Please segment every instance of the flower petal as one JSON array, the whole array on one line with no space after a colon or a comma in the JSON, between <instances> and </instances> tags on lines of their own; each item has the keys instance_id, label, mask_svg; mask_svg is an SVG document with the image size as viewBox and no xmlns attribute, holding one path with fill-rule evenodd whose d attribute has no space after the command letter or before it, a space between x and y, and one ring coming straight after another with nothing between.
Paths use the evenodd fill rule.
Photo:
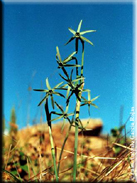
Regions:
<instances>
[{"instance_id":1,"label":"flower petal","mask_svg":"<svg viewBox=\"0 0 137 183\"><path fill-rule=\"evenodd\" d=\"M48 97L48 95L46 95L41 101L38 105L39 107Z\"/></svg>"},{"instance_id":2,"label":"flower petal","mask_svg":"<svg viewBox=\"0 0 137 183\"><path fill-rule=\"evenodd\" d=\"M46 85L49 90L51 90L51 88L49 84L48 78L46 78Z\"/></svg>"},{"instance_id":3,"label":"flower petal","mask_svg":"<svg viewBox=\"0 0 137 183\"><path fill-rule=\"evenodd\" d=\"M61 61L61 57L59 52L59 48L57 47L56 46L57 55L60 61Z\"/></svg>"},{"instance_id":4,"label":"flower petal","mask_svg":"<svg viewBox=\"0 0 137 183\"><path fill-rule=\"evenodd\" d=\"M69 60L70 62L70 60L76 52L74 52L68 56L63 62L63 63L67 63Z\"/></svg>"},{"instance_id":5,"label":"flower petal","mask_svg":"<svg viewBox=\"0 0 137 183\"><path fill-rule=\"evenodd\" d=\"M62 84L64 83L62 82L61 82L54 87L56 89Z\"/></svg>"},{"instance_id":6,"label":"flower petal","mask_svg":"<svg viewBox=\"0 0 137 183\"><path fill-rule=\"evenodd\" d=\"M67 43L64 44L66 45L70 42L76 37L74 35L73 37L71 37Z\"/></svg>"},{"instance_id":7,"label":"flower petal","mask_svg":"<svg viewBox=\"0 0 137 183\"><path fill-rule=\"evenodd\" d=\"M64 65L64 67L82 67L79 65L69 64L65 64L67 65Z\"/></svg>"},{"instance_id":8,"label":"flower petal","mask_svg":"<svg viewBox=\"0 0 137 183\"><path fill-rule=\"evenodd\" d=\"M83 20L81 20L78 26L77 32L80 32L82 21Z\"/></svg>"},{"instance_id":9,"label":"flower petal","mask_svg":"<svg viewBox=\"0 0 137 183\"><path fill-rule=\"evenodd\" d=\"M58 92L53 92L53 94L55 94L64 98L66 97L62 94Z\"/></svg>"},{"instance_id":10,"label":"flower petal","mask_svg":"<svg viewBox=\"0 0 137 183\"><path fill-rule=\"evenodd\" d=\"M90 91L88 91L88 101L92 100L91 99Z\"/></svg>"},{"instance_id":11,"label":"flower petal","mask_svg":"<svg viewBox=\"0 0 137 183\"><path fill-rule=\"evenodd\" d=\"M66 97L68 100L68 96L71 88L69 85L68 87Z\"/></svg>"},{"instance_id":12,"label":"flower petal","mask_svg":"<svg viewBox=\"0 0 137 183\"><path fill-rule=\"evenodd\" d=\"M80 36L81 35L91 32L96 32L96 30L86 30L88 31L84 31L80 32Z\"/></svg>"},{"instance_id":13,"label":"flower petal","mask_svg":"<svg viewBox=\"0 0 137 183\"><path fill-rule=\"evenodd\" d=\"M47 92L49 90L41 89L33 89L34 91Z\"/></svg>"},{"instance_id":14,"label":"flower petal","mask_svg":"<svg viewBox=\"0 0 137 183\"><path fill-rule=\"evenodd\" d=\"M69 28L68 28L71 33L75 35L76 33L73 29Z\"/></svg>"},{"instance_id":15,"label":"flower petal","mask_svg":"<svg viewBox=\"0 0 137 183\"><path fill-rule=\"evenodd\" d=\"M98 106L93 103L89 104L93 106L96 108L98 108Z\"/></svg>"},{"instance_id":16,"label":"flower petal","mask_svg":"<svg viewBox=\"0 0 137 183\"><path fill-rule=\"evenodd\" d=\"M96 96L96 97L90 100L92 102L98 98L100 96Z\"/></svg>"},{"instance_id":17,"label":"flower petal","mask_svg":"<svg viewBox=\"0 0 137 183\"><path fill-rule=\"evenodd\" d=\"M51 122L62 118L64 116L62 115L58 117L51 120Z\"/></svg>"},{"instance_id":18,"label":"flower petal","mask_svg":"<svg viewBox=\"0 0 137 183\"><path fill-rule=\"evenodd\" d=\"M56 102L55 101L56 106L60 109L63 114L64 112L61 106Z\"/></svg>"},{"instance_id":19,"label":"flower petal","mask_svg":"<svg viewBox=\"0 0 137 183\"><path fill-rule=\"evenodd\" d=\"M68 82L69 81L65 78L59 73L59 74L61 77L63 79Z\"/></svg>"},{"instance_id":20,"label":"flower petal","mask_svg":"<svg viewBox=\"0 0 137 183\"><path fill-rule=\"evenodd\" d=\"M84 41L88 42L89 43L93 46L93 43L89 40L86 38L82 36L79 37Z\"/></svg>"}]
</instances>

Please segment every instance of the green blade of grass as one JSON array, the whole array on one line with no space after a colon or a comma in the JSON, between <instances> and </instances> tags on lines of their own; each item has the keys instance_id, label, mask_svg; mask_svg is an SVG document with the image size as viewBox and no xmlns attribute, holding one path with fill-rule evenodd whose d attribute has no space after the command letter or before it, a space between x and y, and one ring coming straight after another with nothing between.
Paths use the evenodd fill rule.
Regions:
<instances>
[{"instance_id":1,"label":"green blade of grass","mask_svg":"<svg viewBox=\"0 0 137 183\"><path fill-rule=\"evenodd\" d=\"M9 174L13 177L15 181L19 182L23 182L23 179L21 179L17 177L13 174L7 170L3 169L1 170Z\"/></svg>"}]
</instances>

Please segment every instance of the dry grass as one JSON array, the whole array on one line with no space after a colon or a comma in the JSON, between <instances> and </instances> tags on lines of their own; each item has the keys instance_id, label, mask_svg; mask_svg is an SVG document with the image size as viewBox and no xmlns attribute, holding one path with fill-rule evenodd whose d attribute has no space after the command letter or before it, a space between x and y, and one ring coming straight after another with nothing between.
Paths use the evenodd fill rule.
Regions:
<instances>
[{"instance_id":1,"label":"dry grass","mask_svg":"<svg viewBox=\"0 0 137 183\"><path fill-rule=\"evenodd\" d=\"M17 180L29 182L30 181L41 181L48 182L55 181L54 173L49 140L49 136L46 129L46 125L44 124L33 127L30 127L19 131L15 139L16 145L12 148L10 135L4 136L5 143L3 147L3 169L6 171L3 171L3 181L13 181ZM131 181L131 177L132 175L130 166L131 162L129 159L131 152L130 144L128 142L128 146L122 145L115 142L112 142L100 136L88 136L88 137L80 135L79 137L78 152L77 156L78 160L77 171L77 181L82 182L116 182ZM72 181L73 160L74 152L74 134L72 130L67 141L60 164L59 181ZM68 128L67 124L64 129L63 133L61 133L61 125L59 124L53 127L53 135L55 143L56 149L56 159L58 163L58 161L60 152L64 138ZM120 146L122 149L120 153L116 156L113 150L114 145Z\"/></svg>"}]
</instances>

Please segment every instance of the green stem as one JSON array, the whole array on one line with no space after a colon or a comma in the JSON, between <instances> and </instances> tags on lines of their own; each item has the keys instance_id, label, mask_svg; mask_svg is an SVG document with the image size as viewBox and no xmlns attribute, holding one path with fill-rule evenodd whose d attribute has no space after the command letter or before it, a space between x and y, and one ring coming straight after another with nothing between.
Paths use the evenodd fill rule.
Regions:
<instances>
[{"instance_id":1,"label":"green stem","mask_svg":"<svg viewBox=\"0 0 137 183\"><path fill-rule=\"evenodd\" d=\"M83 76L84 63L84 41L82 44L82 55L81 68L81 76Z\"/></svg>"},{"instance_id":2,"label":"green stem","mask_svg":"<svg viewBox=\"0 0 137 183\"><path fill-rule=\"evenodd\" d=\"M80 103L82 103L78 100L77 99L76 106L76 112L75 127L75 137L74 152L74 159L73 174L73 182L76 182L77 164L77 157L78 141L78 127L79 119L80 107ZM83 76L84 59L84 42L82 42L82 54L81 69L81 76ZM79 97L81 100L82 92L84 85L84 80L80 81L83 82L82 86L81 87L81 92L79 93Z\"/></svg>"},{"instance_id":3,"label":"green stem","mask_svg":"<svg viewBox=\"0 0 137 183\"><path fill-rule=\"evenodd\" d=\"M51 114L49 113L48 102L48 97L46 100L45 109L47 120L49 131L50 142L51 146L51 150L53 162L55 175L56 179L56 182L58 182L58 177L56 163L55 152L54 143L52 135L51 126Z\"/></svg>"},{"instance_id":4,"label":"green stem","mask_svg":"<svg viewBox=\"0 0 137 183\"><path fill-rule=\"evenodd\" d=\"M70 125L67 133L62 146L59 159L58 167L57 171L59 175L59 173L60 163L62 155L65 145L66 142L69 136L69 134L73 123L73 121Z\"/></svg>"},{"instance_id":5,"label":"green stem","mask_svg":"<svg viewBox=\"0 0 137 183\"><path fill-rule=\"evenodd\" d=\"M58 182L58 177L56 164L55 151L53 139L51 129L49 125L49 132L51 147L51 151L53 160L54 168L55 175L56 179L56 182Z\"/></svg>"},{"instance_id":6,"label":"green stem","mask_svg":"<svg viewBox=\"0 0 137 183\"><path fill-rule=\"evenodd\" d=\"M76 182L76 178L77 168L77 154L78 140L78 123L76 124L75 122L75 138L74 151L74 160L73 173L73 182Z\"/></svg>"}]
</instances>

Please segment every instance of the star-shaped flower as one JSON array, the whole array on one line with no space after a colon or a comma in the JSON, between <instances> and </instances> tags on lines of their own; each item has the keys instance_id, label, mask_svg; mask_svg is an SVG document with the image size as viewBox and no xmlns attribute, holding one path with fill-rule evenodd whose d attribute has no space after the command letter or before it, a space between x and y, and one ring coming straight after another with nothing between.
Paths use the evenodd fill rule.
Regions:
<instances>
[{"instance_id":1,"label":"star-shaped flower","mask_svg":"<svg viewBox=\"0 0 137 183\"><path fill-rule=\"evenodd\" d=\"M68 113L68 105L66 106L66 110L64 111L60 105L56 102L55 103L57 107L61 112L62 113L60 113L53 111L50 113L53 114L58 115L58 117L51 120L51 122L59 119L63 118L63 125L61 130L62 132L66 119L70 122L71 122L69 118L69 116L71 116L75 114L73 113Z\"/></svg>"},{"instance_id":2,"label":"star-shaped flower","mask_svg":"<svg viewBox=\"0 0 137 183\"><path fill-rule=\"evenodd\" d=\"M80 77L76 79L72 80L72 78L73 68L70 75L70 77L66 78L65 78L60 74L59 74L62 78L63 79L68 82L67 83L67 84L62 87L65 89L64 87L68 85L69 87L68 88L68 92L72 91L71 92L70 94L67 98L66 104L67 103L68 105L70 97L74 94L75 94L78 100L81 101L80 97L79 96L79 92L81 92L81 86L84 82L79 83L81 84L77 84L77 82L84 79L84 77Z\"/></svg>"},{"instance_id":3,"label":"star-shaped flower","mask_svg":"<svg viewBox=\"0 0 137 183\"><path fill-rule=\"evenodd\" d=\"M85 41L92 45L94 44L92 42L86 38L81 35L83 35L90 32L96 32L96 30L89 30L80 32L82 21L83 20L81 20L78 26L78 27L77 31L72 30L74 29L69 28L69 31L73 34L73 38L72 36L69 40L65 45L66 45L72 41L72 40L76 39L75 45L76 47L76 53L78 50L78 41L79 39L82 43L82 45Z\"/></svg>"},{"instance_id":4,"label":"star-shaped flower","mask_svg":"<svg viewBox=\"0 0 137 183\"><path fill-rule=\"evenodd\" d=\"M64 67L79 67L81 66L77 64L77 60L75 56L74 58L73 55L77 52L74 52L67 57L67 58L62 61L61 56L59 50L59 49L60 48L56 47L57 54L56 55L56 59L58 64L58 68L61 68L67 77L68 75ZM76 62L76 64L66 64L72 60L75 60Z\"/></svg>"},{"instance_id":5,"label":"star-shaped flower","mask_svg":"<svg viewBox=\"0 0 137 183\"><path fill-rule=\"evenodd\" d=\"M71 54L65 59L62 61L61 56L59 50L59 49L60 48L56 47L57 54L56 55L57 62L59 66L58 67L58 68L67 67L80 67L80 65L68 64L66 63L70 62L70 61L75 59L76 58L72 56L76 53L76 51Z\"/></svg>"},{"instance_id":6,"label":"star-shaped flower","mask_svg":"<svg viewBox=\"0 0 137 183\"><path fill-rule=\"evenodd\" d=\"M95 108L99 108L93 103L91 103L95 100L100 96L96 96L95 98L91 99L90 94L90 92L88 92L88 100L82 96L83 97L81 98L85 100L81 101L82 102L81 106L88 105L88 111L90 116L90 107L91 105L95 107Z\"/></svg>"},{"instance_id":7,"label":"star-shaped flower","mask_svg":"<svg viewBox=\"0 0 137 183\"><path fill-rule=\"evenodd\" d=\"M47 89L34 89L34 91L46 92L46 95L38 105L39 106L50 96L53 109L54 109L54 103L53 94L60 96L65 98L66 97L62 94L58 92L55 92L56 89L62 89L62 87L59 88L59 86L64 82L62 82L58 84L53 88L50 87L49 82L47 77L46 82Z\"/></svg>"}]
</instances>

